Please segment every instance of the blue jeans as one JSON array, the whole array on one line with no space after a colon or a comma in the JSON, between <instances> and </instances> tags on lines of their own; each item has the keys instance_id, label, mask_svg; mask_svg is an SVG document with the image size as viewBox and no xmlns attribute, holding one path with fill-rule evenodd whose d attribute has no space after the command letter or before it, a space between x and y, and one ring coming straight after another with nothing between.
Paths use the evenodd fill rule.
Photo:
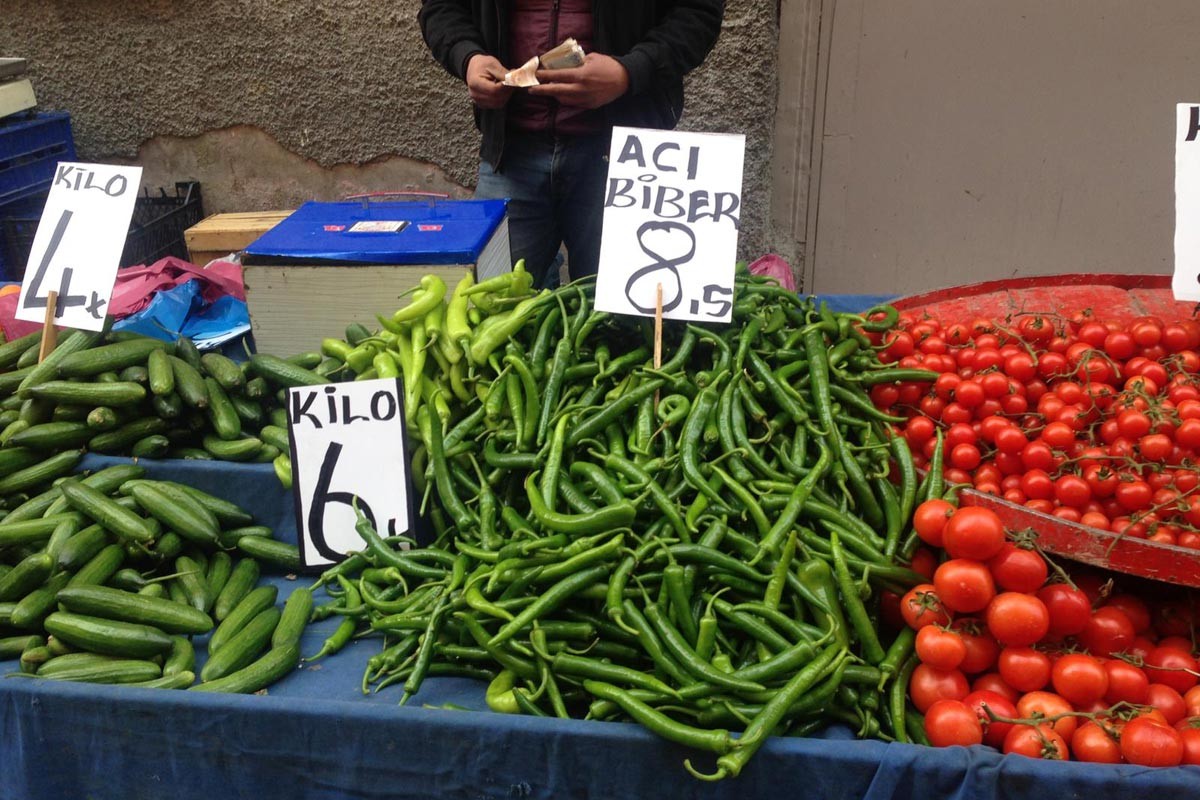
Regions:
<instances>
[{"instance_id":1,"label":"blue jeans","mask_svg":"<svg viewBox=\"0 0 1200 800\"><path fill-rule=\"evenodd\" d=\"M595 274L598 266L605 182L607 177L609 134L584 137L560 137L511 131L505 146L500 171L496 171L486 162L481 163L475 197L483 199L507 198L511 257L515 261L522 258L539 286L557 286L558 252L561 244L566 245L570 277L574 279Z\"/></svg>"}]
</instances>

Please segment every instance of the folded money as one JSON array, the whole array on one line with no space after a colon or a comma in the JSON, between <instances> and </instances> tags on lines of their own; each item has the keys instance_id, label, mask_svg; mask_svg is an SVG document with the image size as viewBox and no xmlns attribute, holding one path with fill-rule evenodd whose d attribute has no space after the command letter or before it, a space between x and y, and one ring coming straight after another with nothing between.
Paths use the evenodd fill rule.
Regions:
<instances>
[{"instance_id":1,"label":"folded money","mask_svg":"<svg viewBox=\"0 0 1200 800\"><path fill-rule=\"evenodd\" d=\"M527 87L539 84L535 74L538 69L565 69L581 66L584 62L584 52L575 39L569 37L559 45L538 57L534 57L518 68L505 73L503 85L518 87Z\"/></svg>"}]
</instances>

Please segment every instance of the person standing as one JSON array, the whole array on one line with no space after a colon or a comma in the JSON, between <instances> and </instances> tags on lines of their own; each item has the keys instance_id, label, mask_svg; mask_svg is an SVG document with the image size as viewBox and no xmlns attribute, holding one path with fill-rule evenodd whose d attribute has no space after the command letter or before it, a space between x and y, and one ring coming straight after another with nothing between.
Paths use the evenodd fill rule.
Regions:
<instances>
[{"instance_id":1,"label":"person standing","mask_svg":"<svg viewBox=\"0 0 1200 800\"><path fill-rule=\"evenodd\" d=\"M418 16L423 38L437 61L453 76L465 82L482 138L476 198L507 198L512 260L523 259L540 286L555 286L558 251L565 243L572 280L597 273L608 150L613 125L670 129L678 123L683 107L683 76L703 62L719 36L724 10L724 0L423 0ZM537 71L538 85L519 90L503 84L504 73L553 48L568 37L576 39L586 54L582 67Z\"/></svg>"}]
</instances>

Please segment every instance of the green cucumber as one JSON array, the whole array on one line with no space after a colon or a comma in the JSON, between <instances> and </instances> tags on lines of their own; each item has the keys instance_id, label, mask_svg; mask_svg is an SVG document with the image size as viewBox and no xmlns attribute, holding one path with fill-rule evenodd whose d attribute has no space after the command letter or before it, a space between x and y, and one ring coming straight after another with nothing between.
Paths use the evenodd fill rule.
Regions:
<instances>
[{"instance_id":1,"label":"green cucumber","mask_svg":"<svg viewBox=\"0 0 1200 800\"><path fill-rule=\"evenodd\" d=\"M198 503L209 511L221 525L244 526L250 524L253 520L253 516L235 504L222 498L212 495L194 487L181 483L166 481L159 481L158 483L178 488L193 497Z\"/></svg>"},{"instance_id":2,"label":"green cucumber","mask_svg":"<svg viewBox=\"0 0 1200 800\"><path fill-rule=\"evenodd\" d=\"M282 454L275 446L264 444L256 455L251 459L251 463L272 463Z\"/></svg>"},{"instance_id":3,"label":"green cucumber","mask_svg":"<svg viewBox=\"0 0 1200 800\"><path fill-rule=\"evenodd\" d=\"M229 614L254 587L260 577L260 569L258 564L253 558L241 558L233 568L227 580L217 596L213 608L213 614L218 622L224 621Z\"/></svg>"},{"instance_id":4,"label":"green cucumber","mask_svg":"<svg viewBox=\"0 0 1200 800\"><path fill-rule=\"evenodd\" d=\"M147 481L136 483L130 490L132 496L147 514L157 519L165 526L187 540L203 545L217 546L220 526L215 516L189 494L166 484L162 485Z\"/></svg>"},{"instance_id":5,"label":"green cucumber","mask_svg":"<svg viewBox=\"0 0 1200 800\"><path fill-rule=\"evenodd\" d=\"M38 463L13 472L0 479L0 495L9 495L35 488L72 472L82 457L84 451L72 450L51 456Z\"/></svg>"},{"instance_id":6,"label":"green cucumber","mask_svg":"<svg viewBox=\"0 0 1200 800\"><path fill-rule=\"evenodd\" d=\"M219 459L229 461L242 462L252 460L262 448L262 441L250 435L230 442L213 435L209 434L203 437L202 442L204 449Z\"/></svg>"},{"instance_id":7,"label":"green cucumber","mask_svg":"<svg viewBox=\"0 0 1200 800\"><path fill-rule=\"evenodd\" d=\"M6 547L31 544L37 544L48 540L59 524L65 521L81 519L76 514L61 514L47 517L9 521L7 516L0 524L0 547Z\"/></svg>"},{"instance_id":8,"label":"green cucumber","mask_svg":"<svg viewBox=\"0 0 1200 800\"><path fill-rule=\"evenodd\" d=\"M29 647L21 653L19 661L19 668L22 673L29 674L35 674L41 666L47 663L56 656L47 645Z\"/></svg>"},{"instance_id":9,"label":"green cucumber","mask_svg":"<svg viewBox=\"0 0 1200 800\"><path fill-rule=\"evenodd\" d=\"M68 587L73 587L104 584L122 567L126 557L125 548L118 544L111 544L104 547L75 573L68 582Z\"/></svg>"},{"instance_id":10,"label":"green cucumber","mask_svg":"<svg viewBox=\"0 0 1200 800\"><path fill-rule=\"evenodd\" d=\"M189 691L224 692L231 693L253 693L261 690L285 677L293 671L299 663L300 656L299 645L292 643L279 648L274 648L249 665L220 679L191 686Z\"/></svg>"},{"instance_id":11,"label":"green cucumber","mask_svg":"<svg viewBox=\"0 0 1200 800\"><path fill-rule=\"evenodd\" d=\"M152 398L151 405L155 413L161 418L167 420L174 420L179 418L184 414L183 402L176 393L172 393L161 395L156 395Z\"/></svg>"},{"instance_id":12,"label":"green cucumber","mask_svg":"<svg viewBox=\"0 0 1200 800\"><path fill-rule=\"evenodd\" d=\"M27 448L15 447L0 449L0 477L6 476L14 472L37 463L43 459L44 455Z\"/></svg>"},{"instance_id":13,"label":"green cucumber","mask_svg":"<svg viewBox=\"0 0 1200 800\"><path fill-rule=\"evenodd\" d=\"M40 629L46 616L55 610L58 592L66 586L71 577L70 573L60 572L52 577L39 587L25 595L16 605L12 612L11 623L16 627L26 629Z\"/></svg>"},{"instance_id":14,"label":"green cucumber","mask_svg":"<svg viewBox=\"0 0 1200 800\"><path fill-rule=\"evenodd\" d=\"M246 382L244 389L244 396L250 399L258 400L269 396L270 392L269 386L265 380L260 376L256 376Z\"/></svg>"},{"instance_id":15,"label":"green cucumber","mask_svg":"<svg viewBox=\"0 0 1200 800\"><path fill-rule=\"evenodd\" d=\"M113 453L120 452L130 447L135 443L146 436L164 433L168 427L167 422L157 417L143 417L123 425L117 429L98 434L89 441L89 449L103 453Z\"/></svg>"},{"instance_id":16,"label":"green cucumber","mask_svg":"<svg viewBox=\"0 0 1200 800\"><path fill-rule=\"evenodd\" d=\"M144 597L161 598L167 597L167 592L163 583L150 583L138 590L137 594Z\"/></svg>"},{"instance_id":17,"label":"green cucumber","mask_svg":"<svg viewBox=\"0 0 1200 800\"><path fill-rule=\"evenodd\" d=\"M0 347L0 369L6 369L16 364L20 357L31 349L37 350L40 346L42 334L41 329L18 338L4 343Z\"/></svg>"},{"instance_id":18,"label":"green cucumber","mask_svg":"<svg viewBox=\"0 0 1200 800\"><path fill-rule=\"evenodd\" d=\"M307 351L284 358L285 362L310 370L314 369L324 361L324 355L318 351Z\"/></svg>"},{"instance_id":19,"label":"green cucumber","mask_svg":"<svg viewBox=\"0 0 1200 800\"><path fill-rule=\"evenodd\" d=\"M255 588L245 595L221 622L213 632L208 643L208 650L210 657L215 654L253 619L261 612L273 607L278 591L276 587L268 584Z\"/></svg>"},{"instance_id":20,"label":"green cucumber","mask_svg":"<svg viewBox=\"0 0 1200 800\"><path fill-rule=\"evenodd\" d=\"M185 672L191 673L195 666L195 651L190 639L180 636L174 636L171 648L164 662L162 670L164 676Z\"/></svg>"},{"instance_id":21,"label":"green cucumber","mask_svg":"<svg viewBox=\"0 0 1200 800\"><path fill-rule=\"evenodd\" d=\"M222 386L214 379L210 377L204 379L209 401L208 410L208 416L213 429L222 440L231 441L236 439L241 435L242 429L241 419Z\"/></svg>"},{"instance_id":22,"label":"green cucumber","mask_svg":"<svg viewBox=\"0 0 1200 800\"><path fill-rule=\"evenodd\" d=\"M30 348L19 356L15 366L19 369L31 368L37 365L40 354L40 340L38 346Z\"/></svg>"},{"instance_id":23,"label":"green cucumber","mask_svg":"<svg viewBox=\"0 0 1200 800\"><path fill-rule=\"evenodd\" d=\"M91 405L81 405L61 404L55 406L51 416L51 421L58 422L86 422L88 416L92 409Z\"/></svg>"},{"instance_id":24,"label":"green cucumber","mask_svg":"<svg viewBox=\"0 0 1200 800\"><path fill-rule=\"evenodd\" d=\"M176 348L175 355L196 370L201 369L201 356L193 341L186 337L180 337L176 342Z\"/></svg>"},{"instance_id":25,"label":"green cucumber","mask_svg":"<svg viewBox=\"0 0 1200 800\"><path fill-rule=\"evenodd\" d=\"M107 383L54 380L42 383L33 387L29 391L32 397L62 403L117 407L134 405L146 399L146 389L138 383L123 381L116 381Z\"/></svg>"},{"instance_id":26,"label":"green cucumber","mask_svg":"<svg viewBox=\"0 0 1200 800\"><path fill-rule=\"evenodd\" d=\"M83 483L69 481L62 484L61 489L68 503L74 508L110 530L124 540L148 543L154 540L154 532L139 515L126 509L103 493Z\"/></svg>"},{"instance_id":27,"label":"green cucumber","mask_svg":"<svg viewBox=\"0 0 1200 800\"><path fill-rule=\"evenodd\" d=\"M75 653L57 657L44 663L37 672L37 677L53 680L85 682L107 684L134 684L152 680L162 675L158 665L151 661L118 657L108 658L100 658L91 653ZM57 665L63 659L72 659L76 656L90 656L90 658Z\"/></svg>"},{"instance_id":28,"label":"green cucumber","mask_svg":"<svg viewBox=\"0 0 1200 800\"><path fill-rule=\"evenodd\" d=\"M54 406L53 402L31 397L25 400L18 412L18 419L23 420L32 427L50 421Z\"/></svg>"},{"instance_id":29,"label":"green cucumber","mask_svg":"<svg viewBox=\"0 0 1200 800\"><path fill-rule=\"evenodd\" d=\"M214 597L210 591L204 577L204 567L191 558L184 556L179 556L175 562L175 572L177 576L175 580L182 589L188 605L206 615L212 605Z\"/></svg>"},{"instance_id":30,"label":"green cucumber","mask_svg":"<svg viewBox=\"0 0 1200 800\"><path fill-rule=\"evenodd\" d=\"M160 689L175 689L180 690L189 688L195 681L195 674L190 671L181 671L168 675L163 675L158 678L142 681L129 682L123 685L133 687Z\"/></svg>"},{"instance_id":31,"label":"green cucumber","mask_svg":"<svg viewBox=\"0 0 1200 800\"><path fill-rule=\"evenodd\" d=\"M275 447L282 452L290 452L290 443L287 429L272 425L266 425L259 432L259 437L262 441Z\"/></svg>"},{"instance_id":32,"label":"green cucumber","mask_svg":"<svg viewBox=\"0 0 1200 800\"><path fill-rule=\"evenodd\" d=\"M365 325L355 322L347 325L344 332L346 340L349 344L356 346L364 340L372 336L371 332Z\"/></svg>"},{"instance_id":33,"label":"green cucumber","mask_svg":"<svg viewBox=\"0 0 1200 800\"><path fill-rule=\"evenodd\" d=\"M270 383L287 388L311 385L322 385L330 383L329 379L314 372L274 356L266 354L256 354L250 357L250 361L257 374L262 376Z\"/></svg>"},{"instance_id":34,"label":"green cucumber","mask_svg":"<svg viewBox=\"0 0 1200 800\"><path fill-rule=\"evenodd\" d=\"M164 436L160 434L155 434L136 441L130 450L130 455L135 458L148 458L152 459L165 458L170 448L170 441Z\"/></svg>"},{"instance_id":35,"label":"green cucumber","mask_svg":"<svg viewBox=\"0 0 1200 800\"><path fill-rule=\"evenodd\" d=\"M0 413L0 428L6 427L14 422L19 420L19 410L6 410L1 412Z\"/></svg>"},{"instance_id":36,"label":"green cucumber","mask_svg":"<svg viewBox=\"0 0 1200 800\"><path fill-rule=\"evenodd\" d=\"M111 620L67 612L54 612L46 618L44 625L47 632L74 646L95 653L136 658L149 658L169 652L172 645L172 638L161 630L149 625Z\"/></svg>"},{"instance_id":37,"label":"green cucumber","mask_svg":"<svg viewBox=\"0 0 1200 800\"><path fill-rule=\"evenodd\" d=\"M238 542L242 537L249 536L265 537L269 538L273 536L273 532L271 528L267 526L255 525L250 525L242 527L224 530L219 534L219 538L221 546L229 549L236 548Z\"/></svg>"},{"instance_id":38,"label":"green cucumber","mask_svg":"<svg viewBox=\"0 0 1200 800\"><path fill-rule=\"evenodd\" d=\"M101 524L94 524L81 530L65 542L59 551L57 558L57 564L59 568L73 572L88 562L103 548L110 543L110 534Z\"/></svg>"},{"instance_id":39,"label":"green cucumber","mask_svg":"<svg viewBox=\"0 0 1200 800\"><path fill-rule=\"evenodd\" d=\"M148 375L148 380L151 391L155 396L166 396L174 393L175 380L173 371L169 357L164 350L154 350L148 356L146 364Z\"/></svg>"},{"instance_id":40,"label":"green cucumber","mask_svg":"<svg viewBox=\"0 0 1200 800\"><path fill-rule=\"evenodd\" d=\"M170 348L170 343L157 339L144 338L100 346L85 351L72 353L58 362L58 374L67 377L90 377L104 372L121 370L134 365L144 365L150 352L157 350L166 350Z\"/></svg>"},{"instance_id":41,"label":"green cucumber","mask_svg":"<svg viewBox=\"0 0 1200 800\"><path fill-rule=\"evenodd\" d=\"M147 597L118 589L102 586L67 587L58 593L58 602L70 612L111 620L151 625L167 633L197 635L206 633L214 628L212 619L201 610L176 603L170 600Z\"/></svg>"},{"instance_id":42,"label":"green cucumber","mask_svg":"<svg viewBox=\"0 0 1200 800\"><path fill-rule=\"evenodd\" d=\"M93 383L100 384L110 384L120 382L121 379L116 371L106 371L92 376Z\"/></svg>"},{"instance_id":43,"label":"green cucumber","mask_svg":"<svg viewBox=\"0 0 1200 800\"><path fill-rule=\"evenodd\" d=\"M105 494L109 494L128 481L142 477L145 472L144 468L130 464L117 464L100 470L83 479L82 483ZM67 501L62 496L60 489L57 485L50 491L56 498L50 506L45 509L45 515L59 513L68 509ZM13 513L17 513L21 508L17 508Z\"/></svg>"},{"instance_id":44,"label":"green cucumber","mask_svg":"<svg viewBox=\"0 0 1200 800\"><path fill-rule=\"evenodd\" d=\"M6 446L11 438L27 428L31 426L27 420L17 419L6 425L0 435L0 446Z\"/></svg>"},{"instance_id":45,"label":"green cucumber","mask_svg":"<svg viewBox=\"0 0 1200 800\"><path fill-rule=\"evenodd\" d=\"M179 446L172 449L170 453L170 457L175 459L211 461L216 460L213 455L202 449L193 447Z\"/></svg>"},{"instance_id":46,"label":"green cucumber","mask_svg":"<svg viewBox=\"0 0 1200 800\"><path fill-rule=\"evenodd\" d=\"M301 568L298 546L276 540L272 538L253 536L242 536L236 544L241 551L260 561L265 561L286 570L293 571Z\"/></svg>"},{"instance_id":47,"label":"green cucumber","mask_svg":"<svg viewBox=\"0 0 1200 800\"><path fill-rule=\"evenodd\" d=\"M179 357L171 357L170 361L175 381L175 389L185 404L190 407L202 409L208 406L208 394L204 379L198 369Z\"/></svg>"},{"instance_id":48,"label":"green cucumber","mask_svg":"<svg viewBox=\"0 0 1200 800\"><path fill-rule=\"evenodd\" d=\"M102 432L111 430L117 427L120 423L120 418L116 412L111 407L105 406L99 406L90 411L85 421L88 426L95 432Z\"/></svg>"},{"instance_id":49,"label":"green cucumber","mask_svg":"<svg viewBox=\"0 0 1200 800\"><path fill-rule=\"evenodd\" d=\"M54 567L54 562L47 553L39 552L28 556L15 565L12 570L0 577L0 601L14 601L19 600L41 585L49 578Z\"/></svg>"},{"instance_id":50,"label":"green cucumber","mask_svg":"<svg viewBox=\"0 0 1200 800\"><path fill-rule=\"evenodd\" d=\"M50 650L54 657L56 657L72 653L79 652L76 648L53 636L49 636L46 641L46 645Z\"/></svg>"},{"instance_id":51,"label":"green cucumber","mask_svg":"<svg viewBox=\"0 0 1200 800\"><path fill-rule=\"evenodd\" d=\"M70 518L64 518L56 527L47 541L44 550L57 563L58 556L66 542L76 534L83 526L82 520L78 520Z\"/></svg>"},{"instance_id":52,"label":"green cucumber","mask_svg":"<svg viewBox=\"0 0 1200 800\"><path fill-rule=\"evenodd\" d=\"M165 560L169 559L173 559L183 552L184 544L184 540L179 535L172 531L167 531L158 540L153 549L153 553L157 558Z\"/></svg>"},{"instance_id":53,"label":"green cucumber","mask_svg":"<svg viewBox=\"0 0 1200 800\"><path fill-rule=\"evenodd\" d=\"M18 603L13 601L6 601L4 602L0 602L0 625L7 626L11 624L11 616L15 609Z\"/></svg>"},{"instance_id":54,"label":"green cucumber","mask_svg":"<svg viewBox=\"0 0 1200 800\"><path fill-rule=\"evenodd\" d=\"M254 399L237 395L229 395L228 399L240 419L245 423L256 429L261 427L266 417L261 405Z\"/></svg>"},{"instance_id":55,"label":"green cucumber","mask_svg":"<svg viewBox=\"0 0 1200 800\"><path fill-rule=\"evenodd\" d=\"M148 388L149 380L149 376L146 367L140 364L136 364L125 368L119 372L118 376L121 381L125 381L137 383Z\"/></svg>"},{"instance_id":56,"label":"green cucumber","mask_svg":"<svg viewBox=\"0 0 1200 800\"><path fill-rule=\"evenodd\" d=\"M65 421L61 422L48 422L32 425L9 439L10 446L26 447L37 450L49 450L56 451L81 447L94 436L94 432L86 423Z\"/></svg>"},{"instance_id":57,"label":"green cucumber","mask_svg":"<svg viewBox=\"0 0 1200 800\"><path fill-rule=\"evenodd\" d=\"M287 599L279 622L271 639L271 646L276 648L289 643L298 644L311 616L314 603L311 590L306 587L297 587Z\"/></svg>"},{"instance_id":58,"label":"green cucumber","mask_svg":"<svg viewBox=\"0 0 1200 800\"><path fill-rule=\"evenodd\" d=\"M288 426L288 417L286 409L282 407L278 407L271 410L270 415L270 421L272 425L282 428L286 430Z\"/></svg>"},{"instance_id":59,"label":"green cucumber","mask_svg":"<svg viewBox=\"0 0 1200 800\"><path fill-rule=\"evenodd\" d=\"M212 653L201 671L200 676L202 681L210 681L222 678L252 663L268 646L281 617L281 612L273 607L259 612L255 617L225 643L218 652Z\"/></svg>"},{"instance_id":60,"label":"green cucumber","mask_svg":"<svg viewBox=\"0 0 1200 800\"><path fill-rule=\"evenodd\" d=\"M136 593L149 584L148 580L138 570L131 568L122 568L117 571L107 582L106 586L126 592Z\"/></svg>"},{"instance_id":61,"label":"green cucumber","mask_svg":"<svg viewBox=\"0 0 1200 800\"><path fill-rule=\"evenodd\" d=\"M219 383L224 390L234 392L241 389L245 383L245 378L239 366L229 358L215 352L201 355L201 364L204 371Z\"/></svg>"},{"instance_id":62,"label":"green cucumber","mask_svg":"<svg viewBox=\"0 0 1200 800\"><path fill-rule=\"evenodd\" d=\"M283 489L288 491L292 490L293 480L292 466L290 456L286 453L281 453L273 462L274 469L277 477Z\"/></svg>"},{"instance_id":63,"label":"green cucumber","mask_svg":"<svg viewBox=\"0 0 1200 800\"><path fill-rule=\"evenodd\" d=\"M215 600L223 589L231 574L233 566L232 556L223 551L218 551L211 557L206 571L205 578L211 597Z\"/></svg>"},{"instance_id":64,"label":"green cucumber","mask_svg":"<svg viewBox=\"0 0 1200 800\"><path fill-rule=\"evenodd\" d=\"M0 638L0 662L18 658L24 650L45 646L46 644L44 637L37 635L27 634L23 635Z\"/></svg>"},{"instance_id":65,"label":"green cucumber","mask_svg":"<svg viewBox=\"0 0 1200 800\"><path fill-rule=\"evenodd\" d=\"M32 374L37 364L24 367L13 371L0 373L0 396L11 394L17 390L18 386ZM19 400L19 396L13 394L13 397Z\"/></svg>"},{"instance_id":66,"label":"green cucumber","mask_svg":"<svg viewBox=\"0 0 1200 800\"><path fill-rule=\"evenodd\" d=\"M53 379L58 373L59 365L71 355L88 349L101 339L101 333L88 331L72 330L59 339L57 347L40 363L33 367L17 387L17 394L23 398L28 398L30 388Z\"/></svg>"}]
</instances>

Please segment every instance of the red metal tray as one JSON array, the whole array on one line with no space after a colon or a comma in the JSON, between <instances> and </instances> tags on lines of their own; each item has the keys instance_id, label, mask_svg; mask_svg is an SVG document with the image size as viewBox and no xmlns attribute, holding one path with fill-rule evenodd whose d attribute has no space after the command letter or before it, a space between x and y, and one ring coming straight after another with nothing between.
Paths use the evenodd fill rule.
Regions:
<instances>
[{"instance_id":1,"label":"red metal tray","mask_svg":"<svg viewBox=\"0 0 1200 800\"><path fill-rule=\"evenodd\" d=\"M997 318L1024 313L1070 311L1090 308L1095 310L1100 318L1123 321L1144 315L1156 315L1166 319L1187 319L1196 313L1196 304L1175 301L1171 291L1171 275L1080 274L1066 274L998 280L943 289L896 299L892 305L902 310L927 312L942 319L967 322L976 317Z\"/></svg>"},{"instance_id":2,"label":"red metal tray","mask_svg":"<svg viewBox=\"0 0 1200 800\"><path fill-rule=\"evenodd\" d=\"M1200 588L1200 551L1116 534L1065 520L1015 504L995 496L970 490L964 490L959 494L961 505L989 508L1000 517L1006 528L1013 530L1034 529L1039 545L1046 552L1097 567L1173 584Z\"/></svg>"},{"instance_id":3,"label":"red metal tray","mask_svg":"<svg viewBox=\"0 0 1200 800\"><path fill-rule=\"evenodd\" d=\"M1196 315L1198 305L1173 300L1170 275L1066 274L1000 280L943 289L898 299L893 304L901 310L927 313L940 319L968 322L977 317L1000 319L1025 313L1071 313L1091 307L1101 319L1124 321L1143 315L1155 315L1167 319L1185 319ZM960 495L962 504L986 507L996 512L1010 529L1035 529L1043 549L1052 554L1106 569L1175 584L1200 587L1200 551L1131 538L1067 521L988 495L965 489Z\"/></svg>"}]
</instances>

